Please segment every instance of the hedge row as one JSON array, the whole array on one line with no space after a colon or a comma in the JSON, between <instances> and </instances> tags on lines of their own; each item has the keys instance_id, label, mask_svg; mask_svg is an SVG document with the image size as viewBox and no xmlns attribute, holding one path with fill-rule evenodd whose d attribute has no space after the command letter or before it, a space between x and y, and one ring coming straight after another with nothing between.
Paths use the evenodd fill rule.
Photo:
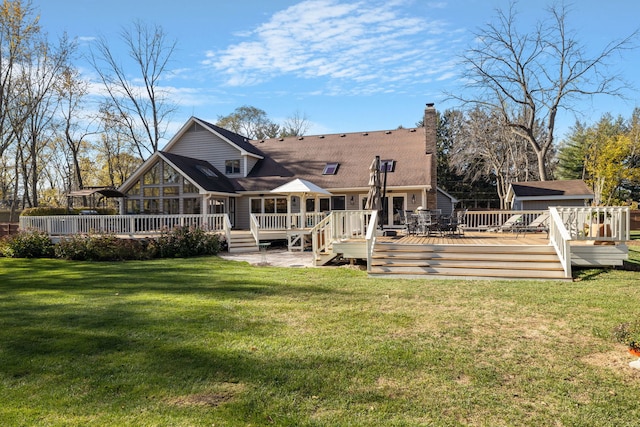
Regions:
<instances>
[{"instance_id":1,"label":"hedge row","mask_svg":"<svg viewBox=\"0 0 640 427\"><path fill-rule=\"evenodd\" d=\"M111 235L76 235L63 239L55 245L46 233L35 231L24 231L0 241L0 254L6 257L23 258L30 258L53 257L70 260L107 261L134 260L141 260L159 258L187 257L217 254L221 249L221 242L219 236L214 234L208 234L198 228L178 227L155 238L135 239L124 239Z\"/></svg>"},{"instance_id":2,"label":"hedge row","mask_svg":"<svg viewBox=\"0 0 640 427\"><path fill-rule=\"evenodd\" d=\"M22 211L21 216L47 216L70 215L79 215L81 211L86 210L92 210L97 212L97 214L104 215L114 215L118 212L113 208L86 208L88 207L73 208L71 209L63 207L35 207L33 208L26 208Z\"/></svg>"}]
</instances>

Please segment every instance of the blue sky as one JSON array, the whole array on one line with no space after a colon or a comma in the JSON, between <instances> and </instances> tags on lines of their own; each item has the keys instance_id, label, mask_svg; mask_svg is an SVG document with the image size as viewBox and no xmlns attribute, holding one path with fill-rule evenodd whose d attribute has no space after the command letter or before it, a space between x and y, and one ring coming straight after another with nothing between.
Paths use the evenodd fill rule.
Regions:
<instances>
[{"instance_id":1,"label":"blue sky","mask_svg":"<svg viewBox=\"0 0 640 427\"><path fill-rule=\"evenodd\" d=\"M177 49L163 85L170 89L180 108L173 116L169 136L191 116L213 121L242 105L251 105L263 109L273 121L280 122L297 111L306 115L312 125L309 134L369 131L413 126L421 117L426 102L434 102L439 110L455 107L455 103L446 100L445 91L460 92L462 83L458 76L460 56L473 40L473 32L495 19L495 8L507 8L508 0L186 0L179 2L160 2L156 0L33 0L32 5L40 14L42 28L53 38L65 31L80 42L81 52L86 52L91 40L103 35L117 52L119 32L135 20L161 25L170 38L177 40ZM568 23L590 52L598 51L610 41L626 36L639 26L640 2L633 0L575 0ZM639 106L640 71L640 49L614 60L610 71L622 74L637 90L628 92L628 101L601 96L584 99L576 106L581 121L594 122L605 112L629 117L634 107ZM531 27L543 14L546 4L541 1L522 1L518 6L520 25ZM562 113L557 135L561 138L577 118L574 113ZM93 72L81 58L77 64L90 79Z\"/></svg>"}]
</instances>

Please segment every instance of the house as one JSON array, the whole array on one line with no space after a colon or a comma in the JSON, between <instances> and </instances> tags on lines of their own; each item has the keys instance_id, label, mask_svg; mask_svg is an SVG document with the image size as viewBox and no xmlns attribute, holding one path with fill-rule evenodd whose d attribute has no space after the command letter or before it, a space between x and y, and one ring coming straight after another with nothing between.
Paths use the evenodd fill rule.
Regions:
<instances>
[{"instance_id":1,"label":"house","mask_svg":"<svg viewBox=\"0 0 640 427\"><path fill-rule=\"evenodd\" d=\"M560 180L553 181L513 182L509 187L506 198L507 203L513 210L532 210L547 209L551 206L589 206L594 198L594 192L581 180Z\"/></svg>"},{"instance_id":2,"label":"house","mask_svg":"<svg viewBox=\"0 0 640 427\"><path fill-rule=\"evenodd\" d=\"M275 194L270 191L296 178L307 180L329 191L331 195L316 196L305 199L306 212L323 212L339 210L360 210L364 208L369 187L369 168L375 156L379 156L384 166L383 178L386 190L386 211L382 214L385 227L401 226L396 209L411 210L421 206L431 209L437 208L436 153L436 111L433 104L427 104L424 114L425 127L421 128L251 140L195 117L190 118L187 122L162 150L156 152L140 166L118 189L126 195L120 204L121 214L195 214L226 213L234 229L248 229L250 225L250 214L301 212L300 198Z\"/></svg>"}]
</instances>

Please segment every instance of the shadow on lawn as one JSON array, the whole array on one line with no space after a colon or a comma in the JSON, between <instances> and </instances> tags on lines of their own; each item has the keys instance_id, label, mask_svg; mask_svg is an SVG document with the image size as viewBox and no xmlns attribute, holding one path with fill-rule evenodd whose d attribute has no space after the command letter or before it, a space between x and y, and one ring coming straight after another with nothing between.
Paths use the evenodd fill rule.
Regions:
<instances>
[{"instance_id":1,"label":"shadow on lawn","mask_svg":"<svg viewBox=\"0 0 640 427\"><path fill-rule=\"evenodd\" d=\"M311 274L312 269L290 269L288 274L295 286L288 286L280 281L271 279L267 268L244 265L211 257L164 260L119 262L72 262L42 259L34 260L28 259L12 260L11 268L0 272L0 288L5 292L10 293L14 290L23 291L29 289L56 291L74 291L82 294L95 292L101 289L116 292L160 292L168 295L209 294L217 298L238 298L251 299L263 296L293 296L307 293L336 294L346 294L346 290L337 287L315 286L303 279ZM302 286L298 283L308 283Z\"/></svg>"},{"instance_id":2,"label":"shadow on lawn","mask_svg":"<svg viewBox=\"0 0 640 427\"><path fill-rule=\"evenodd\" d=\"M243 278L239 271L212 271L211 279L190 280L187 270L178 275L171 266L155 265L152 273L136 264L112 264L106 278L95 275L105 267L90 263L75 263L73 269L60 270L60 262L53 262L41 277L34 278L24 287L16 276L29 272L29 261L17 264L17 270L0 273L3 294L0 298L0 336L3 358L0 375L6 382L8 396L27 384L47 395L64 394L73 384L85 384L83 393L57 405L73 404L88 399L95 404L109 406L116 400L125 405L141 405L152 396L179 396L220 383L241 383L249 386L247 392L261 387L305 394L333 393L331 375L339 376L365 368L361 361L309 352L298 355L270 347L273 336L282 335L282 324L259 311L248 314L242 301L260 296L329 293L335 291L313 286L286 286L264 277ZM152 276L141 280L134 274L143 270ZM184 283L174 281L176 277L184 277ZM251 399L261 399L257 390ZM229 298L241 303L228 303ZM163 298L165 294L177 298Z\"/></svg>"}]
</instances>

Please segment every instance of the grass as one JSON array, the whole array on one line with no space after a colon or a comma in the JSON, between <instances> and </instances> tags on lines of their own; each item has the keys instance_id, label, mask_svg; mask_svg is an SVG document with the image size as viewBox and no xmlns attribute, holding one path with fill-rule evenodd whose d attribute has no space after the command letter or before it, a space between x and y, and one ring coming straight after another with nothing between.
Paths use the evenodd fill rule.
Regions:
<instances>
[{"instance_id":1,"label":"grass","mask_svg":"<svg viewBox=\"0 0 640 427\"><path fill-rule=\"evenodd\" d=\"M3 426L60 425L284 426L541 425L636 425L640 415L640 372L627 366L633 358L609 336L614 326L640 314L640 289L637 272L614 270L582 270L575 282L421 281L370 279L363 272L350 269L295 269L260 267L209 257L205 258L116 263L90 263L49 260L0 259L0 418ZM633 260L640 260L638 246L630 248Z\"/></svg>"}]
</instances>

